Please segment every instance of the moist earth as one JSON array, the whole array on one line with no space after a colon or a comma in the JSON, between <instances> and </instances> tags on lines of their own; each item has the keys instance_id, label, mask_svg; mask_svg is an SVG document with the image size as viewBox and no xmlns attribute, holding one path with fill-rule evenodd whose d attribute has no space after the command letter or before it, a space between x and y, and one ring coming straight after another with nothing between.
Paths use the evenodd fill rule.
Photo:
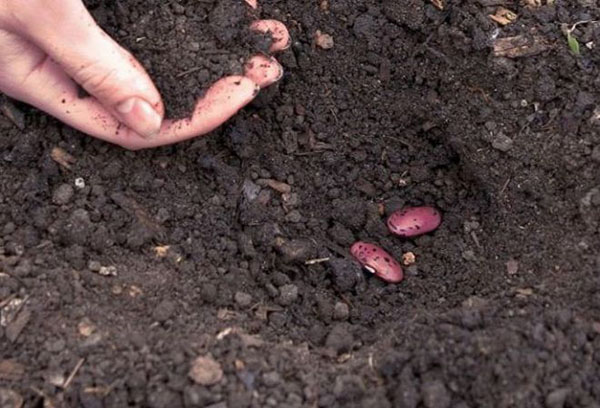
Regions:
<instances>
[{"instance_id":1,"label":"moist earth","mask_svg":"<svg viewBox=\"0 0 600 408\"><path fill-rule=\"evenodd\" d=\"M3 405L109 407L461 407L600 407L600 253L600 110L599 77L600 11L595 0L542 2L537 8L517 1L451 1L441 10L428 1L262 1L259 16L284 21L293 38L292 47L277 57L287 71L282 81L209 136L171 146L133 153L87 137L30 108L18 106L25 114L24 130L0 116L0 399ZM250 51L250 46L216 43L210 15L225 2L88 2L101 24L143 62L164 94L170 112L186 112L202 87L233 68L227 64ZM358 240L376 243L400 260L409 251L417 257L400 284L387 284L361 269L347 251ZM401 239L388 232L384 217L406 205L435 205L444 219L436 232L412 239ZM527 41L515 54L501 56L493 51L498 39L518 36ZM503 27L489 17L501 5L518 14L517 20ZM333 36L334 47L326 50L315 45L316 30ZM571 33L580 47L577 55L564 32L580 21ZM223 61L205 50L226 49Z\"/></svg>"}]
</instances>

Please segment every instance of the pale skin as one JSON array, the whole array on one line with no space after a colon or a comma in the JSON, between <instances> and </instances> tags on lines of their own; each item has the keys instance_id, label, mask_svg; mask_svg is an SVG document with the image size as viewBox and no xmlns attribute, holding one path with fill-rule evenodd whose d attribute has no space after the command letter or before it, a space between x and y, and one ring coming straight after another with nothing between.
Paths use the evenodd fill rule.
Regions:
<instances>
[{"instance_id":1,"label":"pale skin","mask_svg":"<svg viewBox=\"0 0 600 408\"><path fill-rule=\"evenodd\" d=\"M88 135L131 149L141 149L174 143L206 134L222 124L255 98L261 88L267 87L280 79L283 73L282 68L274 58L261 55L253 56L245 65L244 74L225 77L212 84L197 104L191 117L178 120L164 118L164 104L153 82L139 62L105 33L95 22L80 0L1 0L0 5L0 92L36 107ZM273 53L286 49L290 43L288 31L282 23L274 20L257 20L250 25L252 29L271 34L273 41L271 48ZM84 88L92 97L78 97L78 86ZM257 0L245 0L252 9L258 8Z\"/></svg>"}]
</instances>

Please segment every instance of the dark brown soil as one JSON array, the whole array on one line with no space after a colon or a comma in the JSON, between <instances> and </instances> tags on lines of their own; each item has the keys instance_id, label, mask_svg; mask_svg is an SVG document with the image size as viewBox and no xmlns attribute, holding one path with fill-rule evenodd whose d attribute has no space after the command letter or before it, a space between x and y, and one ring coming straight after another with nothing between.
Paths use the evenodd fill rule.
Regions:
<instances>
[{"instance_id":1,"label":"dark brown soil","mask_svg":"<svg viewBox=\"0 0 600 408\"><path fill-rule=\"evenodd\" d=\"M580 56L571 52L560 26L600 18L597 0L561 1L532 10L515 1L451 1L442 12L426 1L264 0L261 14L285 22L293 37L292 47L279 57L287 72L279 86L209 136L174 146L134 153L85 137L38 112L27 109L27 127L22 131L0 116L0 306L0 401L14 392L25 398L25 406L142 407L427 407L600 407L600 84L600 55L591 45L600 45L600 23L581 23L572 34L582 47ZM96 2L94 12L105 26L149 67L172 110L184 112L195 93L176 95L231 69L215 61L207 75L184 75L185 87L173 77L198 65L204 48L181 54L193 40L176 32L178 21L201 34L213 1L128 1L118 22L112 17L122 2ZM417 255L403 282L392 286L362 272L347 256L347 248L358 239L378 243L399 259L408 251ZM445 218L437 232L409 241L390 236L380 211L421 204L436 205ZM535 35L544 39L543 51L513 60L492 55L493 38ZM220 365L224 377L212 385L197 383L188 375L196 357L210 355ZM517 21L503 28L489 18L499 3L519 14ZM77 158L69 171L50 158L56 146ZM332 35L336 46L326 51L313 44L316 30ZM284 194L268 186L266 179L286 183L291 191ZM151 41L135 41L146 29L155 34ZM308 265L303 261L319 258L330 260ZM75 187L75 179L82 178L86 187Z\"/></svg>"}]
</instances>

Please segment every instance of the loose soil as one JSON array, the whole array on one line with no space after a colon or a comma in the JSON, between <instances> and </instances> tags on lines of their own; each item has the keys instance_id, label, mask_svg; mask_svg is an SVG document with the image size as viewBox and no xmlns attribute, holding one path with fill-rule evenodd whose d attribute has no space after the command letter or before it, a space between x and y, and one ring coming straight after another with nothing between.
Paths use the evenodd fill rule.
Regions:
<instances>
[{"instance_id":1,"label":"loose soil","mask_svg":"<svg viewBox=\"0 0 600 408\"><path fill-rule=\"evenodd\" d=\"M287 71L282 81L212 134L177 145L132 153L82 135L26 106L26 126L23 131L1 116L0 159L0 401L22 397L26 407L334 407L600 407L600 133L600 55L600 24L593 22L578 25L572 34L580 43L580 56L571 51L560 26L600 19L597 0L563 1L530 9L515 1L449 1L443 12L424 0L337 1L263 0L260 17L283 20L294 38L291 48L277 57ZM216 28L210 17L215 1L161 1L103 2L88 3L101 24L140 58L162 90L170 112L185 112L200 89L255 49L243 43L220 60L204 54L205 49L228 48L196 36ZM409 251L417 256L400 285L387 284L361 270L346 251L356 239L377 243L399 259ZM384 216L403 205L435 205L445 218L437 232L404 241L388 233ZM513 59L493 55L494 39L520 35L544 39L538 52ZM503 28L489 18L500 4L519 14L517 21ZM316 30L332 35L335 47L325 51L314 44ZM57 147L76 159L68 170L50 158Z\"/></svg>"}]
</instances>

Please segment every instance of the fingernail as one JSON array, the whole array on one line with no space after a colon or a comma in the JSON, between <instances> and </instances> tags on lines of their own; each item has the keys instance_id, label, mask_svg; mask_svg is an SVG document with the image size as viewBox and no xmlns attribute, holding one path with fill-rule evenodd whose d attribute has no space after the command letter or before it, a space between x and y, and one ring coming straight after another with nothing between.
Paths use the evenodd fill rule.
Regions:
<instances>
[{"instance_id":1,"label":"fingernail","mask_svg":"<svg viewBox=\"0 0 600 408\"><path fill-rule=\"evenodd\" d=\"M146 101L137 97L132 97L127 99L116 106L117 113L119 112L124 123L133 130L138 133L143 137L148 138L155 136L158 132L162 123L162 119L158 112Z\"/></svg>"}]
</instances>

